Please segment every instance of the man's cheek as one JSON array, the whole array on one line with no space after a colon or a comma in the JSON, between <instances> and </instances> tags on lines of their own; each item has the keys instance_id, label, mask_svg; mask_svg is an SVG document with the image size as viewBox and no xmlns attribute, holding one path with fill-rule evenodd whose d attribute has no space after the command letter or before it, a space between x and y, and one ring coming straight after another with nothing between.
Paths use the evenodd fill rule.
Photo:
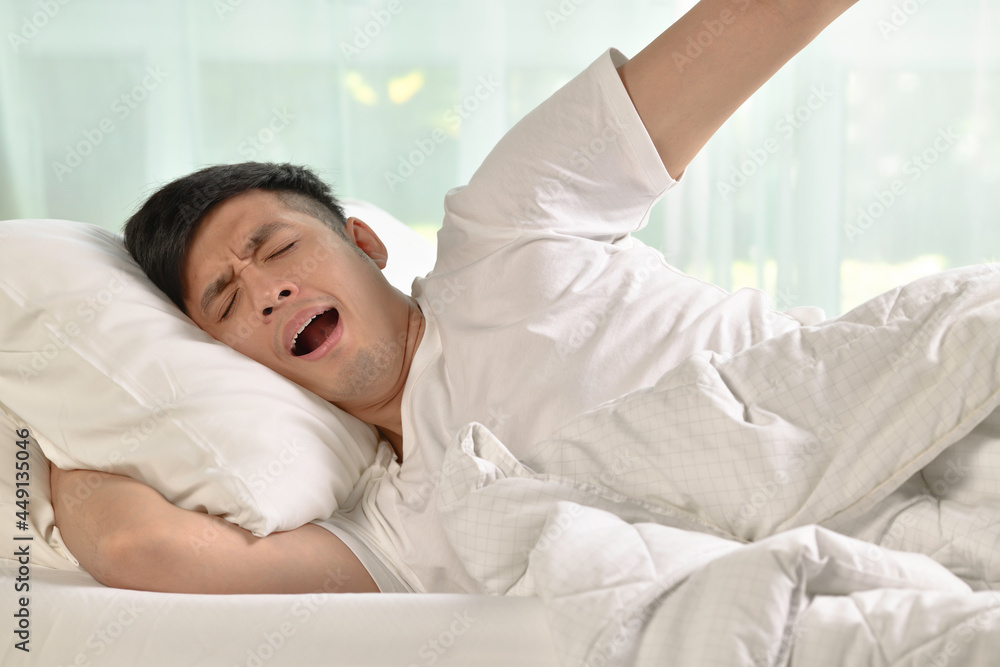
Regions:
<instances>
[{"instance_id":1,"label":"man's cheek","mask_svg":"<svg viewBox=\"0 0 1000 667\"><path fill-rule=\"evenodd\" d=\"M258 358L250 351L254 338L260 335L261 322L243 318L232 321L224 330L217 333L209 332L218 340L252 358Z\"/></svg>"}]
</instances>

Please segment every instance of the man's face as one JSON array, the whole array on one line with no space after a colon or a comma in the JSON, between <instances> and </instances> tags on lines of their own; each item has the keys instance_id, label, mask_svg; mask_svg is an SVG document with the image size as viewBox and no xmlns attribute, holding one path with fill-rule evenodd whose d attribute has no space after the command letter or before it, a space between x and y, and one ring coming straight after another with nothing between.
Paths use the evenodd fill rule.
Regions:
<instances>
[{"instance_id":1,"label":"man's face","mask_svg":"<svg viewBox=\"0 0 1000 667\"><path fill-rule=\"evenodd\" d=\"M345 228L346 239L314 217L288 207L276 193L253 190L217 204L202 221L192 238L183 275L185 306L196 324L215 338L345 409L371 407L399 389L405 377L403 348L408 320L408 301L403 294L390 286L381 273L387 258L384 245L364 223L352 217Z\"/></svg>"}]
</instances>

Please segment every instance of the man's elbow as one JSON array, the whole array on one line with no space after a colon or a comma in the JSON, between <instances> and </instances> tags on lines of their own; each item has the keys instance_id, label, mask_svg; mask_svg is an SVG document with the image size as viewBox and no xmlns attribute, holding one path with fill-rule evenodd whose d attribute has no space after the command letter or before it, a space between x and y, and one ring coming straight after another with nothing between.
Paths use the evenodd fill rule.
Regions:
<instances>
[{"instance_id":1,"label":"man's elbow","mask_svg":"<svg viewBox=\"0 0 1000 667\"><path fill-rule=\"evenodd\" d=\"M163 584L159 577L161 573L156 562L169 558L169 543L161 538L152 527L144 527L139 529L119 530L111 531L103 535L96 541L90 561L86 568L93 578L105 586L116 588L149 591L164 591Z\"/></svg>"}]
</instances>

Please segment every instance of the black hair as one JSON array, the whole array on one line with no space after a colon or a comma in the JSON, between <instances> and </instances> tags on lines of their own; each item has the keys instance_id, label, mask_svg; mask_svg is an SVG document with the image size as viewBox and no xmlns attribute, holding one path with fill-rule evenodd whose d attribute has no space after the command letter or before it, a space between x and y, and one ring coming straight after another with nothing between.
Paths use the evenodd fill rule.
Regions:
<instances>
[{"instance_id":1,"label":"black hair","mask_svg":"<svg viewBox=\"0 0 1000 667\"><path fill-rule=\"evenodd\" d=\"M190 240L204 217L215 206L230 198L255 189L275 192L288 207L316 218L343 236L346 219L344 211L327 184L306 167L289 164L248 162L238 164L210 166L175 180L156 191L126 223L124 230L125 247L152 282L160 289L184 312L182 275L185 267Z\"/></svg>"}]
</instances>

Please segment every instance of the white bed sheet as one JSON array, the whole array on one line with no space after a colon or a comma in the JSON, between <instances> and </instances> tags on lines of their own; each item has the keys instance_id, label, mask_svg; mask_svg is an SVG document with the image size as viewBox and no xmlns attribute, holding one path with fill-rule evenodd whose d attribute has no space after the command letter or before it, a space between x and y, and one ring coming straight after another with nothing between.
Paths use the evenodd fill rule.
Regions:
<instances>
[{"instance_id":1,"label":"white bed sheet","mask_svg":"<svg viewBox=\"0 0 1000 667\"><path fill-rule=\"evenodd\" d=\"M30 653L15 649L14 625L16 561L0 559L0 586L6 623L0 648L0 662L4 667L33 666L156 667L162 665L273 667L278 666L341 665L401 667L504 666L554 667L559 664L540 599L528 598L439 594L200 595L153 593L107 588L84 573L33 567L30 574Z\"/></svg>"}]
</instances>

